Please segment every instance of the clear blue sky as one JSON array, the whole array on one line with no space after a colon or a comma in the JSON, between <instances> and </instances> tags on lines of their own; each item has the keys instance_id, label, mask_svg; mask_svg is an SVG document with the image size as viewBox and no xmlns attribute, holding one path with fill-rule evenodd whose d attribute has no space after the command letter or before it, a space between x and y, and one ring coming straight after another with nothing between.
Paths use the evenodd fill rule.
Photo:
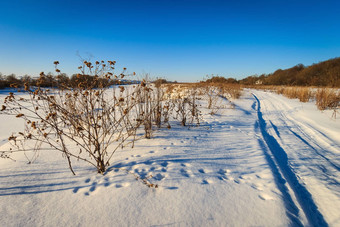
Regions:
<instances>
[{"instance_id":1,"label":"clear blue sky","mask_svg":"<svg viewBox=\"0 0 340 227\"><path fill-rule=\"evenodd\" d=\"M130 72L135 71L139 74L150 73L152 77L164 77L170 80L187 81L199 81L208 73L228 77L241 78L254 74L270 73L279 68L288 68L300 63L307 65L340 56L340 1L320 0L301 1L297 0L235 0L231 1L169 0L98 1L46 0L0 0L0 71L4 74L14 73L18 76L26 74L36 76L42 71L53 71L53 61L60 60L60 69L70 75L77 72L80 61L77 53L86 58L92 56L92 60L116 60L119 67L127 67Z\"/></svg>"}]
</instances>

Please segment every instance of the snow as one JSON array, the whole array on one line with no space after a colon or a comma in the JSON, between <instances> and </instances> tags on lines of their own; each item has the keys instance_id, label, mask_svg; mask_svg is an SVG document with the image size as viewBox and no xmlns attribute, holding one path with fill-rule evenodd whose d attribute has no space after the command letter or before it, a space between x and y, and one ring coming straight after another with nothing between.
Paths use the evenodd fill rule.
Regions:
<instances>
[{"instance_id":1,"label":"snow","mask_svg":"<svg viewBox=\"0 0 340 227\"><path fill-rule=\"evenodd\" d=\"M204 120L199 127L183 127L173 121L171 130L165 128L155 131L153 139L142 139L137 141L133 149L128 147L116 153L111 167L105 175L99 175L93 167L81 162L74 162L76 177L69 171L67 163L60 154L51 150L41 151L35 163L29 165L23 153L12 154L15 161L0 158L0 214L1 226L285 226L289 225L340 226L340 155L340 119L332 119L330 111L319 112L313 103L302 103L268 92L253 90L246 90L240 100L233 100L235 106L231 109L228 100L221 99L221 104L226 107L214 115L210 115L208 110L202 107ZM0 151L8 146L6 140L11 133L18 131L23 127L18 118L0 115ZM136 174L143 178L152 175L151 182L157 184L158 188L149 188L135 179ZM0 94L1 101L6 94Z\"/></svg>"}]
</instances>

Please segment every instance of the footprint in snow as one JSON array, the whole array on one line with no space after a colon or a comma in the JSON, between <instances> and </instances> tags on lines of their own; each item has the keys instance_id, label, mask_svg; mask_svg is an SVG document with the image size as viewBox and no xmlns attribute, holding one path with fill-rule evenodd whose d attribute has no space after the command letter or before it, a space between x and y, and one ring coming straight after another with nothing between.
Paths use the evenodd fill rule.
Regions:
<instances>
[{"instance_id":1,"label":"footprint in snow","mask_svg":"<svg viewBox=\"0 0 340 227\"><path fill-rule=\"evenodd\" d=\"M130 183L126 183L128 182L124 183L118 183L114 186L117 188L121 188L126 187L130 185Z\"/></svg>"},{"instance_id":2,"label":"footprint in snow","mask_svg":"<svg viewBox=\"0 0 340 227\"><path fill-rule=\"evenodd\" d=\"M231 170L225 169L219 169L219 171L217 173L222 176L224 177L227 176L230 171Z\"/></svg>"},{"instance_id":3,"label":"footprint in snow","mask_svg":"<svg viewBox=\"0 0 340 227\"><path fill-rule=\"evenodd\" d=\"M159 181L164 179L165 177L166 176L161 174L159 173L157 174L152 178Z\"/></svg>"},{"instance_id":4,"label":"footprint in snow","mask_svg":"<svg viewBox=\"0 0 340 227\"><path fill-rule=\"evenodd\" d=\"M259 191L263 191L262 185L258 184L252 184L251 187Z\"/></svg>"},{"instance_id":5,"label":"footprint in snow","mask_svg":"<svg viewBox=\"0 0 340 227\"><path fill-rule=\"evenodd\" d=\"M164 167L167 167L168 166L168 162L165 161L160 164L160 165Z\"/></svg>"},{"instance_id":6,"label":"footprint in snow","mask_svg":"<svg viewBox=\"0 0 340 227\"><path fill-rule=\"evenodd\" d=\"M95 185L91 186L92 187L88 190L91 192L94 192L96 189L96 185Z\"/></svg>"},{"instance_id":7,"label":"footprint in snow","mask_svg":"<svg viewBox=\"0 0 340 227\"><path fill-rule=\"evenodd\" d=\"M189 167L192 166L188 163L181 163L181 166L184 167Z\"/></svg>"},{"instance_id":8,"label":"footprint in snow","mask_svg":"<svg viewBox=\"0 0 340 227\"><path fill-rule=\"evenodd\" d=\"M260 199L265 200L274 200L274 198L268 195L263 193L264 194L260 194L259 197Z\"/></svg>"},{"instance_id":9,"label":"footprint in snow","mask_svg":"<svg viewBox=\"0 0 340 227\"><path fill-rule=\"evenodd\" d=\"M208 180L202 180L202 184L207 185L205 184L209 184Z\"/></svg>"},{"instance_id":10,"label":"footprint in snow","mask_svg":"<svg viewBox=\"0 0 340 227\"><path fill-rule=\"evenodd\" d=\"M205 170L204 169L200 169L197 171L203 174L205 173Z\"/></svg>"},{"instance_id":11,"label":"footprint in snow","mask_svg":"<svg viewBox=\"0 0 340 227\"><path fill-rule=\"evenodd\" d=\"M242 183L239 181L241 180L236 179L233 181L238 184Z\"/></svg>"},{"instance_id":12,"label":"footprint in snow","mask_svg":"<svg viewBox=\"0 0 340 227\"><path fill-rule=\"evenodd\" d=\"M107 187L111 185L111 184L108 178L105 178L104 187Z\"/></svg>"},{"instance_id":13,"label":"footprint in snow","mask_svg":"<svg viewBox=\"0 0 340 227\"><path fill-rule=\"evenodd\" d=\"M218 179L222 181L224 180L228 180L227 179L225 176L221 175L222 176L217 176Z\"/></svg>"},{"instance_id":14,"label":"footprint in snow","mask_svg":"<svg viewBox=\"0 0 340 227\"><path fill-rule=\"evenodd\" d=\"M88 183L92 180L89 178L85 180L85 183Z\"/></svg>"},{"instance_id":15,"label":"footprint in snow","mask_svg":"<svg viewBox=\"0 0 340 227\"><path fill-rule=\"evenodd\" d=\"M79 191L80 187L77 187L73 189L73 193L77 193Z\"/></svg>"},{"instance_id":16,"label":"footprint in snow","mask_svg":"<svg viewBox=\"0 0 340 227\"><path fill-rule=\"evenodd\" d=\"M153 161L149 160L144 163L147 165L152 165L153 163Z\"/></svg>"},{"instance_id":17,"label":"footprint in snow","mask_svg":"<svg viewBox=\"0 0 340 227\"><path fill-rule=\"evenodd\" d=\"M182 176L187 177L189 178L190 176L188 172L184 169L182 168L180 171L182 175Z\"/></svg>"}]
</instances>

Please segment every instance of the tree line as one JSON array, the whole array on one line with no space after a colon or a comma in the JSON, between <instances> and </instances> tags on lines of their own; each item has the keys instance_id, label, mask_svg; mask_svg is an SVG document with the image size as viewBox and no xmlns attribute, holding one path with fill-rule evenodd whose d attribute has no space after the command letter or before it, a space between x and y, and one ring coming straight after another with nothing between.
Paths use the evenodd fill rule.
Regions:
<instances>
[{"instance_id":1,"label":"tree line","mask_svg":"<svg viewBox=\"0 0 340 227\"><path fill-rule=\"evenodd\" d=\"M220 76L211 76L207 79L200 82L207 83L219 83L232 84L255 85L275 85L298 86L307 86L330 87L340 87L340 58L334 58L318 63L314 64L310 66L304 66L303 64L299 64L290 68L286 69L279 69L272 73L268 74L256 75L252 75L240 80L233 78L227 78Z\"/></svg>"},{"instance_id":2,"label":"tree line","mask_svg":"<svg viewBox=\"0 0 340 227\"><path fill-rule=\"evenodd\" d=\"M240 80L233 78L227 78L220 76L212 76L204 81L201 82L235 84L252 85L260 84L263 85L275 85L298 86L313 86L336 87L340 87L340 57L314 64L310 66L304 66L302 63L287 69L279 69L272 73L259 75L252 75ZM59 74L56 76L51 73L45 74L43 80L26 75L19 78L14 74L6 75L2 75L0 72L0 89L10 87L22 87L26 84L30 86L37 86L38 81L43 84L39 84L40 87L57 87L62 84L66 84L69 86L77 86L79 79L75 73L70 78L64 73ZM109 85L120 84L122 81L114 80L109 80L104 78L101 83ZM81 79L88 82L93 80L93 76L87 75L82 75Z\"/></svg>"},{"instance_id":3,"label":"tree line","mask_svg":"<svg viewBox=\"0 0 340 227\"><path fill-rule=\"evenodd\" d=\"M92 84L95 79L95 76L89 75L84 75L78 76L81 74L73 74L70 78L66 73L61 73L57 75L53 75L52 73L45 74L41 73L39 77L32 77L28 75L25 75L21 77L17 77L15 74L5 75L0 73L0 89L13 87L14 88L22 88L26 86L32 87L36 86L43 87L56 87L54 88L61 87L66 85L69 87L74 87L78 86L80 82ZM106 78L101 78L95 80L101 84L104 84L105 86L109 86L117 84L128 84L137 83L137 81L119 80L110 79Z\"/></svg>"},{"instance_id":4,"label":"tree line","mask_svg":"<svg viewBox=\"0 0 340 227\"><path fill-rule=\"evenodd\" d=\"M269 74L255 75L249 76L239 81L239 83L247 85L263 84L264 85L276 85L299 86L312 86L335 87L340 87L340 57L331 59L308 66L304 66L303 64L299 64L290 68L282 70L283 69L279 69L274 72Z\"/></svg>"}]
</instances>

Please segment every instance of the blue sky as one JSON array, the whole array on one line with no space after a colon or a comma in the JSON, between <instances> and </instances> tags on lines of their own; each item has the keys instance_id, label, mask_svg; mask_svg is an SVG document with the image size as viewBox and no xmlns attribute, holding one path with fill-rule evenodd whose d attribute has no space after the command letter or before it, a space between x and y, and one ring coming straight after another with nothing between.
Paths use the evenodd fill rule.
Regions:
<instances>
[{"instance_id":1,"label":"blue sky","mask_svg":"<svg viewBox=\"0 0 340 227\"><path fill-rule=\"evenodd\" d=\"M53 71L53 61L59 60L61 70L70 75L77 72L77 68L80 64L79 56L93 60L116 60L120 68L127 67L130 72L135 71L139 76L149 72L152 78L163 77L170 80L185 81L198 81L211 74L239 79L254 74L270 73L280 68L284 69L300 63L307 65L340 56L340 1L259 0L222 1L176 0L103 1L41 0L7 0L1 0L0 5L0 71L4 74L15 73L18 77L25 74L36 76L42 71Z\"/></svg>"}]
</instances>

